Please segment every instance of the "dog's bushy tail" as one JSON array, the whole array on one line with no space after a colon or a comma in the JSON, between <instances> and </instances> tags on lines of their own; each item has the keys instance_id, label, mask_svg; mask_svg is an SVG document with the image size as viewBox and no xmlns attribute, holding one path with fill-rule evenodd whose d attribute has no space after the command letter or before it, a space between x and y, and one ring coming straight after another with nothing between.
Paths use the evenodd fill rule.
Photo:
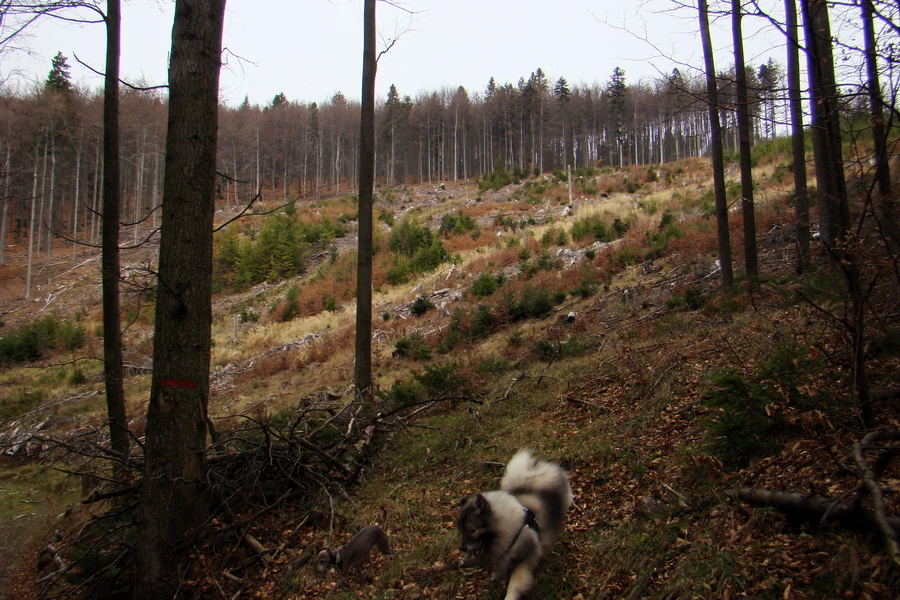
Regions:
<instances>
[{"instance_id":1,"label":"dog's bushy tail","mask_svg":"<svg viewBox=\"0 0 900 600\"><path fill-rule=\"evenodd\" d=\"M533 458L529 450L520 450L509 462L501 482L501 489L514 495L525 494L535 494L555 497L555 504L564 512L570 507L572 500L571 491L565 471L557 464Z\"/></svg>"},{"instance_id":2,"label":"dog's bushy tail","mask_svg":"<svg viewBox=\"0 0 900 600\"><path fill-rule=\"evenodd\" d=\"M540 527L540 539L543 552L547 552L561 533L565 514L572 504L572 493L566 472L558 465L554 463L535 459L528 450L520 450L510 461L501 482L501 489L517 498L519 502L534 512Z\"/></svg>"}]
</instances>

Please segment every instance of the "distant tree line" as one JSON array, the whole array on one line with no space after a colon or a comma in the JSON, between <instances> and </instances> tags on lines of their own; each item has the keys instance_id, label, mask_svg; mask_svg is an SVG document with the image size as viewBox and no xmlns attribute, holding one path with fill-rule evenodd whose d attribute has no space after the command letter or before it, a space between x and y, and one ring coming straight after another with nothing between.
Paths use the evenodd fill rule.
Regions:
<instances>
[{"instance_id":1,"label":"distant tree line","mask_svg":"<svg viewBox=\"0 0 900 600\"><path fill-rule=\"evenodd\" d=\"M499 83L492 77L481 91L456 87L404 96L394 85L375 105L375 184L402 185L479 178L486 188L494 188L500 172L522 176L579 168L661 164L685 158L709 155L711 125L703 73L674 71L653 79L629 82L625 71L617 66L603 83L570 85L563 75L552 79L539 68L514 83ZM0 265L10 245L39 259L60 251L60 240L70 240L72 253L80 249L75 240L99 247L102 198L102 94L77 88L71 83L65 55L56 55L44 84L25 94L0 94L0 194L2 206ZM357 192L359 166L360 104L339 92L323 103L295 101L280 93L262 107L246 100L237 107L219 106L219 124L217 208L243 207L254 198L281 203ZM122 245L137 244L158 227L167 103L163 92L122 88L121 97L121 202ZM751 143L786 133L791 122L786 78L780 63L772 58L745 69ZM717 104L724 152L737 154L739 147L737 71L732 67L716 72ZM868 117L866 82L855 82L853 87L843 87L841 113Z\"/></svg>"},{"instance_id":2,"label":"distant tree line","mask_svg":"<svg viewBox=\"0 0 900 600\"><path fill-rule=\"evenodd\" d=\"M540 68L514 84L498 84L492 77L483 91L471 93L461 87L403 97L394 85L376 107L376 180L382 186L478 178L499 167L521 175L601 165L657 164L705 153L710 131L699 82L690 80L676 70L669 77L627 84L624 70L616 68L606 85L569 85L563 76L552 83ZM12 244L33 244L34 256L51 255L53 237L84 242L99 246L102 172L102 94L78 89L70 81L66 57L58 53L45 83L27 95L0 95L0 192L3 196L3 230ZM325 103L293 102L280 93L266 106L251 105L246 99L239 107L220 107L218 201L220 208L242 206L260 192L264 200L287 202L298 197L312 198L355 191L359 156L359 104L338 93ZM124 89L121 93L121 167L123 244L137 244L158 226L167 102L159 92ZM772 61L752 70L754 133L757 138L773 136L782 102L781 67ZM722 113L727 132L735 124L730 73L721 73ZM730 135L730 149L736 149L736 135Z\"/></svg>"}]
</instances>

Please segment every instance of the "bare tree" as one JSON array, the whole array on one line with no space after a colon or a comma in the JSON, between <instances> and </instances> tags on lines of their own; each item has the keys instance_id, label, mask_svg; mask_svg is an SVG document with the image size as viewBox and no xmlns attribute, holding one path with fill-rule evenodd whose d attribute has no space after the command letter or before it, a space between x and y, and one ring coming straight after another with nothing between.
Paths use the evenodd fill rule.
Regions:
<instances>
[{"instance_id":1,"label":"bare tree","mask_svg":"<svg viewBox=\"0 0 900 600\"><path fill-rule=\"evenodd\" d=\"M871 0L859 0L864 36L864 41L867 75L867 84L871 115L871 122L876 163L875 178L878 186L878 190L882 197L890 196L891 190L889 159L886 141L886 133L884 113L884 102L880 82L876 41L873 4Z\"/></svg>"},{"instance_id":2,"label":"bare tree","mask_svg":"<svg viewBox=\"0 0 900 600\"><path fill-rule=\"evenodd\" d=\"M209 505L205 490L207 414L211 341L211 278L220 59L225 0L176 0L169 74L169 126L167 134L152 377L146 429L144 477L141 486L141 514L134 599L171 599L179 582L178 568L188 542L184 535L206 517Z\"/></svg>"},{"instance_id":3,"label":"bare tree","mask_svg":"<svg viewBox=\"0 0 900 600\"><path fill-rule=\"evenodd\" d=\"M757 248L753 192L753 183L751 153L751 131L747 73L744 55L742 25L743 10L741 0L732 0L732 26L736 80L736 98L741 179L741 199L744 235L744 249L745 271L751 286L755 286L758 281Z\"/></svg>"},{"instance_id":4,"label":"bare tree","mask_svg":"<svg viewBox=\"0 0 900 600\"><path fill-rule=\"evenodd\" d=\"M805 144L803 122L802 94L800 85L799 33L796 0L785 0L787 47L787 69L788 87L791 121L791 140L793 170L797 254L797 271L802 272L810 265L809 207L806 171Z\"/></svg>"},{"instance_id":5,"label":"bare tree","mask_svg":"<svg viewBox=\"0 0 900 600\"><path fill-rule=\"evenodd\" d=\"M120 188L119 111L120 20L120 0L108 0L105 18L107 31L106 71L104 80L103 129L103 155L104 165L102 187L103 204L101 265L104 343L104 374L112 451L126 461L129 454L129 436L125 405L119 284L120 274L120 256L119 245L121 193Z\"/></svg>"},{"instance_id":6,"label":"bare tree","mask_svg":"<svg viewBox=\"0 0 900 600\"><path fill-rule=\"evenodd\" d=\"M355 337L355 391L361 398L370 398L372 391L371 337L372 323L372 269L373 247L373 196L375 157L375 82L377 66L376 47L376 21L375 0L364 0L364 39L360 139L358 240L356 332Z\"/></svg>"},{"instance_id":7,"label":"bare tree","mask_svg":"<svg viewBox=\"0 0 900 600\"><path fill-rule=\"evenodd\" d=\"M733 284L733 272L728 221L728 212L724 171L723 147L719 111L718 91L709 22L707 0L699 0L698 4L699 22L703 49L710 128L710 140L709 151L713 169L715 204L719 258L722 275L722 286L727 291Z\"/></svg>"},{"instance_id":8,"label":"bare tree","mask_svg":"<svg viewBox=\"0 0 900 600\"><path fill-rule=\"evenodd\" d=\"M799 0L806 37L808 71L813 118L811 126L816 166L821 240L830 245L844 238L850 223L842 150L842 143L838 102L838 90L835 77L831 30L827 2L823 0Z\"/></svg>"}]
</instances>

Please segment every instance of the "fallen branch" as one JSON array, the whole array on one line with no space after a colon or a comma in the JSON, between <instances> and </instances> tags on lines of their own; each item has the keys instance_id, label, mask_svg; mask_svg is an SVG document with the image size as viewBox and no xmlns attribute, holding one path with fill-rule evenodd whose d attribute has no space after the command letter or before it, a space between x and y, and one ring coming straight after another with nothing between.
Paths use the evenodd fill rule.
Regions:
<instances>
[{"instance_id":1,"label":"fallen branch","mask_svg":"<svg viewBox=\"0 0 900 600\"><path fill-rule=\"evenodd\" d=\"M115 498L131 494L138 491L140 488L140 482L128 486L114 490L100 493L95 491L82 501L82 504L92 504L107 499Z\"/></svg>"},{"instance_id":2,"label":"fallen branch","mask_svg":"<svg viewBox=\"0 0 900 600\"><path fill-rule=\"evenodd\" d=\"M514 387L522 380L526 377L527 373L526 371L522 371L512 378L510 383L505 392L501 398L501 400L508 400L511 394Z\"/></svg>"},{"instance_id":3,"label":"fallen branch","mask_svg":"<svg viewBox=\"0 0 900 600\"><path fill-rule=\"evenodd\" d=\"M822 521L822 517L829 515L830 520L835 520L849 526L870 530L879 531L878 521L874 512L850 504L840 499L835 499L817 495L811 495L794 492L756 488L741 488L727 492L731 497L755 506L770 506L810 520ZM888 524L895 529L900 526L900 517L885 517Z\"/></svg>"},{"instance_id":4,"label":"fallen branch","mask_svg":"<svg viewBox=\"0 0 900 600\"><path fill-rule=\"evenodd\" d=\"M255 537L248 533L243 536L242 540L255 554L262 561L267 564L273 564L274 560L269 552Z\"/></svg>"},{"instance_id":5,"label":"fallen branch","mask_svg":"<svg viewBox=\"0 0 900 600\"><path fill-rule=\"evenodd\" d=\"M897 526L890 523L885 511L885 504L882 490L877 481L876 475L865 459L864 452L879 442L900 440L900 431L894 430L871 432L853 446L853 455L865 488L873 502L875 523L884 540L886 550L889 556L896 566L900 566L900 547L898 543Z\"/></svg>"}]
</instances>

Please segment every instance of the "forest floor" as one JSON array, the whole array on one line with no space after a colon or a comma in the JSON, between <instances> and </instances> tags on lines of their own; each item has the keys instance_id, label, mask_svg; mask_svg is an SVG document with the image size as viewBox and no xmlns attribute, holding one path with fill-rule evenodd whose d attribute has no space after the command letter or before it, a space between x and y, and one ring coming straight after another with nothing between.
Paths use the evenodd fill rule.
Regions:
<instances>
[{"instance_id":1,"label":"forest floor","mask_svg":"<svg viewBox=\"0 0 900 600\"><path fill-rule=\"evenodd\" d=\"M461 386L453 399L436 398L412 417L377 429L362 469L352 483L314 486L312 495L245 516L246 532L268 550L263 557L231 538L213 536L193 550L184 597L351 598L502 598L502 585L482 572L418 572L459 558L454 520L457 502L467 493L497 488L505 462L521 447L563 464L576 497L562 537L540 568L532 598L894 598L900 596L900 578L877 533L824 522L801 507L789 512L752 506L731 496L732 490L754 488L859 501L868 506L851 450L864 433L850 392L846 335L834 318L847 308L825 255L807 278L795 277L790 210L771 171L761 166L758 227L761 288L721 294L710 219L699 208L709 175L695 163L669 166L661 178L645 168L595 177L593 194L577 193L570 204L564 184L552 184L536 202L522 183L483 193L471 183L401 187L381 208L437 227L443 215L463 212L478 220L480 232L446 239L455 261L405 285L375 287L374 365L383 402L415 377L442 369ZM0 598L29 598L38 595L37 553L59 528L65 545L102 507L81 507L86 482L56 470L62 463L44 440L55 436L71 440L103 426L102 380L97 362L82 361L86 381L73 385L70 357L57 356L37 364L0 371L5 416L0 419L0 447L8 451L0 470ZM352 302L341 300L333 311L312 310L285 323L278 320L288 281L216 296L210 414L220 429L237 428L244 418L275 423L312 409L337 410L352 384ZM98 258L57 248L37 274L34 299L21 300L25 252L15 252L0 274L0 308L5 330L47 314L78 316L90 332L100 322ZM900 429L896 393L900 363L896 285L883 286L881 266L872 266L870 371L875 429ZM149 381L152 317L141 283L152 269L153 247L125 255L129 415L138 438ZM384 523L394 554L375 558L335 591L336 576L316 577L306 560L325 545L340 545L369 523ZM710 402L730 381L757 408L732 434L758 444L723 448L710 430L726 410ZM555 243L547 230L568 229L589 214L629 221L629 234L613 243ZM546 316L495 320L477 336L473 327L486 308L498 316L507 297L537 293L542 287L560 292ZM299 286L312 290L326 271L339 272L354 243L350 235L329 251L313 252ZM877 464L889 515L900 515L900 463L888 453ZM484 271L502 276L498 293L476 299L472 283ZM429 351L417 356L396 354L399 339L420 339ZM41 400L12 411L24 391L41 387ZM409 307L419 296L433 301L434 308L416 317ZM91 334L79 354L98 356L100 338ZM732 244L740 249L740 213L732 213ZM665 211L673 212L678 233L662 234ZM570 291L588 276L593 286L582 294ZM447 344L448 330L466 333L456 345ZM552 269L537 267L544 253L554 258ZM333 291L346 285L338 278L328 284ZM250 312L259 316L254 322L237 318ZM729 368L732 381L714 378Z\"/></svg>"}]
</instances>

